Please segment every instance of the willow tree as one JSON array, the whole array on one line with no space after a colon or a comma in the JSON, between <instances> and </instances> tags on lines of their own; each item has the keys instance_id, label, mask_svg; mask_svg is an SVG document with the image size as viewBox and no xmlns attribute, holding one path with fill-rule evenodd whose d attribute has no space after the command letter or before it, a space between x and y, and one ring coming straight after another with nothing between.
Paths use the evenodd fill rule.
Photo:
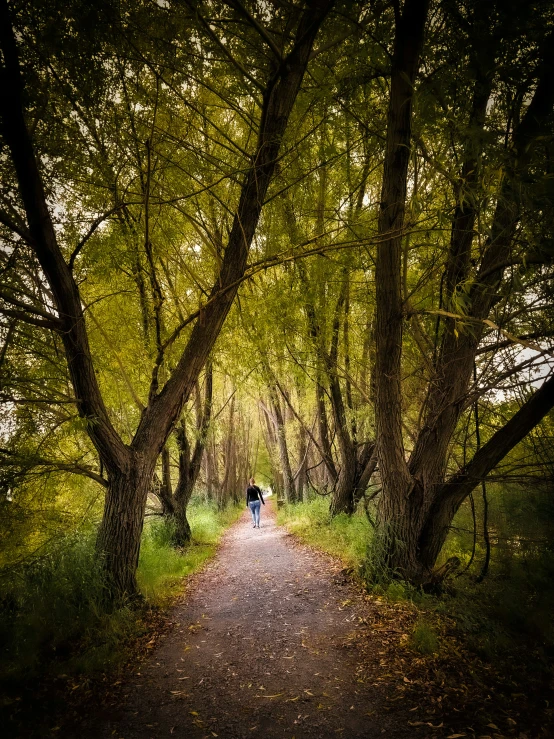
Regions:
<instances>
[{"instance_id":1,"label":"willow tree","mask_svg":"<svg viewBox=\"0 0 554 739\"><path fill-rule=\"evenodd\" d=\"M462 58L466 83L470 90L459 110L467 116L456 152L459 170L450 179L454 200L439 304L418 313L402 290L402 266L408 220L406 209L410 154L416 147L412 138L414 97L421 57L432 53L423 43L429 8L428 0L406 0L401 10L396 6L395 35L380 211L376 271L376 434L382 490L378 508L383 564L410 580L428 581L454 515L465 498L493 468L554 406L554 377L547 378L504 426L500 427L461 469L453 469L448 460L457 424L478 389L471 386L478 349L492 340L486 329L491 325L505 331L510 322L509 300L514 286L508 268L523 264L522 280L529 274L529 290L535 290L533 268L526 267L525 254L530 252L520 233L532 231L537 212L545 206L544 196L534 200L526 195L549 168L549 153L540 146L552 129L554 53L554 37L549 29L536 37L537 20L545 8L523 14L518 25L508 7L494 5L494 12L469 1L461 12L453 5L443 6L447 17L466 45ZM405 324L429 311L438 317L435 349L420 417L420 424L409 456L404 442L402 366ZM501 176L485 188L487 166L501 162ZM444 176L445 168L430 155L423 140L423 156ZM492 144L494 126L501 126L502 148ZM528 74L522 84L517 75L518 64L524 64ZM440 28L440 9L433 6L434 29ZM548 264L548 254L536 254L537 263ZM545 266L545 280L552 277ZM511 334L508 342L519 340ZM522 8L517 2L511 10Z\"/></svg>"},{"instance_id":2,"label":"willow tree","mask_svg":"<svg viewBox=\"0 0 554 739\"><path fill-rule=\"evenodd\" d=\"M60 335L78 410L108 477L104 513L98 537L98 547L112 592L117 596L133 596L137 590L135 574L138 561L144 509L157 459L197 380L228 313L246 269L249 250L273 174L291 111L301 86L318 30L331 9L332 1L316 0L273 16L273 26L266 27L239 3L227 28L231 42L218 33L208 19L217 4L195 5L189 18L171 19L169 32L189 33L194 28L192 45L202 50L201 68L209 66L210 55L224 61L243 81L242 95L255 101L258 110L251 120L251 129L239 174L231 173L237 188L227 207L232 211L231 227L216 251L218 264L215 279L205 292L199 308L168 331L161 322L162 296L152 271L152 288L157 319L156 330L157 354L152 370L148 395L132 439L127 444L112 421L97 377L80 287L73 271L84 242L68 252L62 246L53 215L55 205L46 193L43 176L45 165L33 139L33 125L26 108L25 85L31 70L20 62L20 48L28 37L28 28L18 29L19 16L2 0L0 22L2 99L1 132L13 165L11 173L20 197L11 196L10 211L2 213L2 224L19 236L23 248L32 253L44 276L48 292L41 307L29 304L28 297L11 291L3 295L9 313ZM145 257L153 261L148 214L151 196L147 178L143 192ZM148 68L155 67L156 79L172 91L171 73L148 58L148 45L137 51ZM152 30L157 23L168 32L167 11L157 6L148 21ZM173 364L166 363L167 353L188 326L188 335ZM108 19L124 32L128 15L109 8L114 17ZM146 178L151 171L151 143L146 144ZM240 53L257 68L252 74L241 64ZM108 53L108 66L115 63ZM172 63L180 62L177 52Z\"/></svg>"}]
</instances>

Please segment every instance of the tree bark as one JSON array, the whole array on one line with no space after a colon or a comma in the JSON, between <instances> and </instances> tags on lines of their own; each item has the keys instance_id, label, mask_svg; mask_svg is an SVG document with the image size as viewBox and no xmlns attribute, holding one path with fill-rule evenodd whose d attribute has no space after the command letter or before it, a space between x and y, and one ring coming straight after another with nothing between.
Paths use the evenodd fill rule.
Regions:
<instances>
[{"instance_id":1,"label":"tree bark","mask_svg":"<svg viewBox=\"0 0 554 739\"><path fill-rule=\"evenodd\" d=\"M357 469L356 458L356 449L349 432L344 402L338 374L338 344L340 329L340 315L346 303L348 276L344 274L333 321L330 353L325 352L324 359L333 411L335 431L338 444L340 460L340 469L337 481L333 493L330 507L331 515L336 515L340 513L352 514L354 510L354 491L356 484Z\"/></svg>"},{"instance_id":2,"label":"tree bark","mask_svg":"<svg viewBox=\"0 0 554 739\"><path fill-rule=\"evenodd\" d=\"M98 548L101 553L101 561L106 577L107 593L109 598L116 592L119 599L135 599L138 595L136 579L144 517L144 510L153 475L155 460L148 460L136 455L127 473L119 472L109 473L109 485L106 493L104 513L98 535Z\"/></svg>"},{"instance_id":3,"label":"tree bark","mask_svg":"<svg viewBox=\"0 0 554 739\"><path fill-rule=\"evenodd\" d=\"M196 433L196 439L192 453L184 418L175 432L179 454L179 475L173 496L173 508L172 515L175 523L174 542L176 546L183 547L187 545L191 538L191 530L187 515L187 508L199 476L206 445L207 438L211 421L213 388L213 372L212 365L209 360L206 367L204 397L203 402L197 404Z\"/></svg>"},{"instance_id":4,"label":"tree bark","mask_svg":"<svg viewBox=\"0 0 554 739\"><path fill-rule=\"evenodd\" d=\"M382 492L379 503L378 520L383 540L384 565L410 571L416 566L416 551L410 544L416 540L415 519L419 502L414 495L412 479L406 462L403 439L401 370L403 321L403 310L401 286L401 265L408 169L411 146L413 92L423 41L428 9L428 0L406 0L396 25L387 126L386 144L378 228L379 238L375 271L376 293L376 375L375 402L377 451L382 482Z\"/></svg>"},{"instance_id":5,"label":"tree bark","mask_svg":"<svg viewBox=\"0 0 554 739\"><path fill-rule=\"evenodd\" d=\"M157 494L162 507L162 515L167 516L173 515L174 511L174 502L172 492L172 487L169 449L166 444L161 454L162 472L162 477Z\"/></svg>"}]
</instances>

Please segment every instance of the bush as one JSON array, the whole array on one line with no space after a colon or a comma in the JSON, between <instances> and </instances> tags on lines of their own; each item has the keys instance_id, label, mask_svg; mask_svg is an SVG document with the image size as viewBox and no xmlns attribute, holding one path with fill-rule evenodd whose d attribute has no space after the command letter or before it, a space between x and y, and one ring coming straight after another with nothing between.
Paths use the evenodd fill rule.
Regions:
<instances>
[{"instance_id":1,"label":"bush","mask_svg":"<svg viewBox=\"0 0 554 739\"><path fill-rule=\"evenodd\" d=\"M437 633L431 625L423 619L419 619L415 625L410 640L410 646L422 655L431 655L439 652L439 639Z\"/></svg>"},{"instance_id":2,"label":"bush","mask_svg":"<svg viewBox=\"0 0 554 739\"><path fill-rule=\"evenodd\" d=\"M16 679L32 677L45 663L71 662L75 655L77 642L82 645L82 651L101 652L103 664L115 658L114 645L135 630L135 625L124 608L117 612L107 613L104 606L104 589L97 562L94 555L94 532L88 531L61 538L47 548L41 555L26 563L2 573L2 587L0 641L5 677Z\"/></svg>"}]
</instances>

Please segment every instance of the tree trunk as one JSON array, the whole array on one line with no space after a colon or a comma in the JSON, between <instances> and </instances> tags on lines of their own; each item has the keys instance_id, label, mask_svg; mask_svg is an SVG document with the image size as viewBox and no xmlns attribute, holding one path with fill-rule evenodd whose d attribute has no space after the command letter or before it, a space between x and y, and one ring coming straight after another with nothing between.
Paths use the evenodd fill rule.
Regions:
<instances>
[{"instance_id":1,"label":"tree trunk","mask_svg":"<svg viewBox=\"0 0 554 739\"><path fill-rule=\"evenodd\" d=\"M109 483L106 495L102 521L98 533L97 546L102 555L101 562L106 578L109 593L117 593L119 599L135 598L137 594L136 572L138 564L146 501L150 488L156 459L144 459L135 455L127 473L117 472L109 474Z\"/></svg>"},{"instance_id":2,"label":"tree trunk","mask_svg":"<svg viewBox=\"0 0 554 739\"><path fill-rule=\"evenodd\" d=\"M265 422L265 428L263 428L264 437L269 457L270 465L273 478L272 483L273 490L277 499L282 499L284 492L284 487L281 470L278 461L278 454L277 449L278 441L275 426L268 408L260 400L260 404Z\"/></svg>"},{"instance_id":3,"label":"tree trunk","mask_svg":"<svg viewBox=\"0 0 554 739\"><path fill-rule=\"evenodd\" d=\"M78 287L71 270L74 258L66 262L57 240L31 138L25 122L22 94L23 86L16 42L7 1L0 0L0 40L3 56L1 70L3 89L1 116L2 131L11 154L29 227L29 245L34 251L51 288L57 316L51 316L40 325L58 330L62 338L79 414L87 421L87 430L113 481L98 540L98 554L102 558L116 597L134 594L135 579L128 569L138 563L137 526L125 525L111 518L116 515L124 522L136 522L142 515L156 460L161 453L173 426L190 394L225 321L245 272L249 250L274 171L289 118L304 75L318 30L332 6L332 0L314 0L300 15L292 49L269 80L264 90L256 147L244 177L239 200L218 276L193 328L181 356L163 389L159 393L158 374L165 357L160 350L153 372L148 403L142 415L130 449L125 445L111 423L96 376ZM122 537L117 546L114 538L116 530ZM150 476L146 484L143 478L148 472ZM131 469L139 461L139 467Z\"/></svg>"},{"instance_id":4,"label":"tree trunk","mask_svg":"<svg viewBox=\"0 0 554 739\"><path fill-rule=\"evenodd\" d=\"M211 360L208 360L206 367L204 397L202 402L198 386L196 392L196 432L197 436L192 455L184 418L175 433L179 452L179 476L173 497L174 505L173 513L175 524L174 542L178 546L183 547L190 541L192 532L187 517L187 508L199 476L206 445L206 441L211 421L213 389L213 369Z\"/></svg>"},{"instance_id":5,"label":"tree trunk","mask_svg":"<svg viewBox=\"0 0 554 739\"><path fill-rule=\"evenodd\" d=\"M299 466L296 475L296 501L308 502L307 473L306 475L308 464L308 454L310 442L303 428L299 426L298 433L298 442Z\"/></svg>"},{"instance_id":6,"label":"tree trunk","mask_svg":"<svg viewBox=\"0 0 554 739\"><path fill-rule=\"evenodd\" d=\"M415 493L406 462L403 442L401 368L402 350L403 308L401 288L401 270L408 169L411 146L413 92L423 41L429 0L405 0L401 16L397 18L387 125L386 146L382 184L378 231L381 238L377 248L375 277L376 287L376 377L375 400L377 450L382 484L378 515L384 566L412 572L417 560L417 518L419 495Z\"/></svg>"},{"instance_id":7,"label":"tree trunk","mask_svg":"<svg viewBox=\"0 0 554 739\"><path fill-rule=\"evenodd\" d=\"M468 465L450 480L444 481L447 457L453 435L463 407L484 325L480 322L457 335L452 320L448 319L436 367L436 373L429 385L423 424L410 460L410 469L415 482L407 507L406 515L411 524L406 540L406 549L410 554L410 562L403 561L404 551L390 559L413 580L428 578L447 535L449 525L462 502L484 477L542 417L540 403L545 413L549 406L549 380L505 426L499 429ZM535 142L546 132L554 101L554 90L551 80L554 69L554 33L550 38L537 87L523 118L514 130L510 166L506 167L498 198L490 235L480 267L471 288L468 314L475 319L486 319L496 299L503 272L502 265L509 254L520 214L519 194L521 178L525 176ZM447 295L452 295L468 274L472 227L475 217L474 207L461 202L457 207L453 224L449 260L446 267ZM484 127L488 84L477 78L475 87L472 121L476 126ZM472 182L479 159L470 142L464 165L465 178Z\"/></svg>"},{"instance_id":8,"label":"tree trunk","mask_svg":"<svg viewBox=\"0 0 554 739\"><path fill-rule=\"evenodd\" d=\"M170 461L170 454L166 444L161 454L162 472L162 477L157 494L162 507L162 516L171 516L174 512L174 502L172 492L172 487Z\"/></svg>"},{"instance_id":9,"label":"tree trunk","mask_svg":"<svg viewBox=\"0 0 554 739\"><path fill-rule=\"evenodd\" d=\"M477 451L471 461L444 483L438 491L420 537L419 546L421 562L428 570L432 568L445 541L451 523L461 504L495 466L547 415L554 406L554 375L552 375L521 407L507 423L492 435L489 441Z\"/></svg>"},{"instance_id":10,"label":"tree trunk","mask_svg":"<svg viewBox=\"0 0 554 739\"><path fill-rule=\"evenodd\" d=\"M283 493L286 503L293 502L295 498L295 491L287 444L285 424L281 407L275 387L271 386L269 390L271 409L272 409L271 420L274 425L280 464L280 470L283 483Z\"/></svg>"}]
</instances>

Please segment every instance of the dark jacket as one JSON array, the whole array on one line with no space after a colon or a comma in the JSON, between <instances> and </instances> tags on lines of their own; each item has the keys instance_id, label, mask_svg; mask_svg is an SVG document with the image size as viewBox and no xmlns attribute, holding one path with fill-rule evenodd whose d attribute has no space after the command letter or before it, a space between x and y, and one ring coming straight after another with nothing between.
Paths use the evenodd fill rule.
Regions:
<instances>
[{"instance_id":1,"label":"dark jacket","mask_svg":"<svg viewBox=\"0 0 554 739\"><path fill-rule=\"evenodd\" d=\"M249 485L246 491L246 501L247 507L250 502L260 500L265 506L262 493L259 487L255 485Z\"/></svg>"}]
</instances>

